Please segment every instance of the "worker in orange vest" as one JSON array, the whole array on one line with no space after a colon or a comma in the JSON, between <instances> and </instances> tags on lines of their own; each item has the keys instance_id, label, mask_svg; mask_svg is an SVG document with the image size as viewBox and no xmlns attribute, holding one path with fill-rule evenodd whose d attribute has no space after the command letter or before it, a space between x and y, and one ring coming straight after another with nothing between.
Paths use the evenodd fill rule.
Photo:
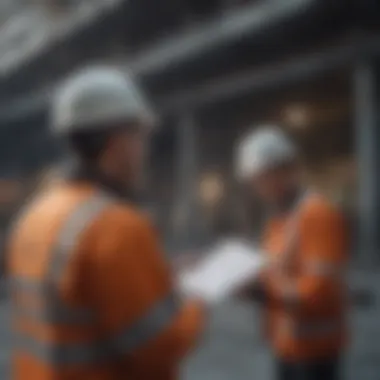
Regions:
<instances>
[{"instance_id":1,"label":"worker in orange vest","mask_svg":"<svg viewBox=\"0 0 380 380\"><path fill-rule=\"evenodd\" d=\"M167 380L176 378L180 361L196 343L203 326L205 308L201 301L184 299L177 295L171 270L165 260L155 231L148 219L134 204L132 194L136 178L139 177L145 142L153 121L152 114L141 92L134 85L131 78L115 69L99 67L85 70L69 79L58 92L53 104L52 121L53 131L68 144L76 158L77 165L62 183L58 183L30 202L16 223L10 240L9 269L11 278L16 340L13 356L12 380L85 380L146 379Z\"/></svg>"},{"instance_id":2,"label":"worker in orange vest","mask_svg":"<svg viewBox=\"0 0 380 380\"><path fill-rule=\"evenodd\" d=\"M344 275L348 252L348 235L342 215L321 195L304 189L301 183L298 154L294 145L278 127L264 126L252 132L243 139L238 149L237 169L240 178L250 186L255 194L270 210L270 215L266 224L263 240L263 249L267 256L268 265L260 280L248 288L251 293L265 302L265 318L269 340L277 361L277 379L282 380L340 380L340 364L342 355L347 343L346 318L347 314Z\"/></svg>"}]
</instances>

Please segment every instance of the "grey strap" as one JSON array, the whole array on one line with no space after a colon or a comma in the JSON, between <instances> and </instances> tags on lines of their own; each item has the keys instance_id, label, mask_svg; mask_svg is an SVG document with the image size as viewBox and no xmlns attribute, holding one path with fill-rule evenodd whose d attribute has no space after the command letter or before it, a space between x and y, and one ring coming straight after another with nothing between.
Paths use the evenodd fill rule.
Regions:
<instances>
[{"instance_id":1,"label":"grey strap","mask_svg":"<svg viewBox=\"0 0 380 380\"><path fill-rule=\"evenodd\" d=\"M59 233L58 238L52 249L52 253L47 275L45 279L41 282L37 282L24 278L16 278L12 279L12 287L18 294L29 294L34 297L38 297L43 301L42 305L38 305L34 308L30 306L26 307L19 304L15 304L14 312L21 316L22 315L44 323L54 324L77 325L85 324L96 321L96 317L92 311L78 308L71 308L61 301L59 293L58 285L67 268L68 263L75 248L80 239L80 236L94 220L98 214L102 212L113 199L102 193L96 193L77 206L64 223Z\"/></svg>"},{"instance_id":2,"label":"grey strap","mask_svg":"<svg viewBox=\"0 0 380 380\"><path fill-rule=\"evenodd\" d=\"M29 354L36 358L42 362L55 367L61 367L77 365L92 365L96 363L115 360L118 357L124 357L130 355L136 350L148 343L168 328L178 314L179 306L177 296L170 295L161 300L154 306L132 326L127 326L119 332L115 334L107 339L88 343L47 343L28 336L19 337L17 342L20 350Z\"/></svg>"},{"instance_id":3,"label":"grey strap","mask_svg":"<svg viewBox=\"0 0 380 380\"><path fill-rule=\"evenodd\" d=\"M284 256L286 261L292 262L297 252L299 243L299 223L301 211L304 204L306 200L310 195L310 191L305 191L301 196L297 202L290 218L286 225L285 234L285 241Z\"/></svg>"},{"instance_id":4,"label":"grey strap","mask_svg":"<svg viewBox=\"0 0 380 380\"><path fill-rule=\"evenodd\" d=\"M43 342L33 337L24 335L19 337L18 346L20 350L28 353L49 365L57 366L93 364L99 361L111 360L119 356L125 356L148 343L168 328L176 317L181 306L176 295L168 294L145 312L134 324L126 326L117 333L105 339L89 343L63 343L57 342L51 343ZM47 278L45 282L35 282L25 279L14 279L13 286L22 293L37 294L47 301L47 309L25 310L19 310L19 314L50 324L62 324L76 326L96 322L96 317L91 310L76 309L67 307L60 299L57 285L62 277L81 234L101 211L109 204L110 198L96 195L84 202L77 207L64 224L59 235L57 243L54 248Z\"/></svg>"},{"instance_id":5,"label":"grey strap","mask_svg":"<svg viewBox=\"0 0 380 380\"><path fill-rule=\"evenodd\" d=\"M39 323L54 325L67 325L71 326L86 325L96 320L92 311L84 309L74 308L69 308L62 303L55 300L52 302L51 296L52 294L48 284L34 281L23 278L12 278L10 284L12 289L15 294L27 296L29 298L39 301L36 305L30 303L25 305L16 301L13 302L12 308L12 312L15 317L26 318Z\"/></svg>"},{"instance_id":6,"label":"grey strap","mask_svg":"<svg viewBox=\"0 0 380 380\"><path fill-rule=\"evenodd\" d=\"M342 329L342 323L335 320L328 320L320 321L309 323L299 323L295 324L292 320L285 319L281 326L281 333L285 335L290 335L294 337L299 339L318 338L329 336L333 334L339 333Z\"/></svg>"},{"instance_id":7,"label":"grey strap","mask_svg":"<svg viewBox=\"0 0 380 380\"><path fill-rule=\"evenodd\" d=\"M169 294L168 296L160 300L155 304L141 317L132 325L127 327L111 338L110 343L118 353L125 354L129 354L149 342L171 325L171 324L177 315L181 305L176 294Z\"/></svg>"},{"instance_id":8,"label":"grey strap","mask_svg":"<svg viewBox=\"0 0 380 380\"><path fill-rule=\"evenodd\" d=\"M333 279L339 281L344 280L346 272L345 268L340 265L334 263L317 260L308 260L303 267L303 272L310 275Z\"/></svg>"},{"instance_id":9,"label":"grey strap","mask_svg":"<svg viewBox=\"0 0 380 380\"><path fill-rule=\"evenodd\" d=\"M79 241L80 236L94 220L112 201L110 197L103 193L98 192L93 195L81 203L68 218L65 222L59 234L58 239L53 249L47 280L48 282L57 284L65 271L71 255Z\"/></svg>"}]
</instances>

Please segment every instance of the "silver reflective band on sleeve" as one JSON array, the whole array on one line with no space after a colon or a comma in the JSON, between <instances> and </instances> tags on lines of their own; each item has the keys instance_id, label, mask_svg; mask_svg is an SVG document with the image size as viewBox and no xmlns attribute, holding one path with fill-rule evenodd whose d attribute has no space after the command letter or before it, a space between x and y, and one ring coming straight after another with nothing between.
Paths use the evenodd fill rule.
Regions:
<instances>
[{"instance_id":1,"label":"silver reflective band on sleeve","mask_svg":"<svg viewBox=\"0 0 380 380\"><path fill-rule=\"evenodd\" d=\"M116 336L111 339L111 345L118 353L123 354L131 353L156 337L171 325L178 313L180 308L180 304L177 295L172 295L160 301L151 308L147 314L146 314L131 326L122 331Z\"/></svg>"},{"instance_id":2,"label":"silver reflective band on sleeve","mask_svg":"<svg viewBox=\"0 0 380 380\"><path fill-rule=\"evenodd\" d=\"M58 238L52 249L52 253L47 275L41 282L35 282L26 278L20 279L13 279L11 286L14 296L14 312L19 316L28 317L37 322L57 325L80 325L97 322L96 316L93 311L70 307L63 302L59 293L59 282L65 272L69 261L78 242L80 236L94 220L113 200L105 194L101 193L95 193L77 206L64 223L59 233ZM27 305L17 301L19 295L28 297L32 296L40 299L42 304L40 307L33 307L30 302Z\"/></svg>"},{"instance_id":3,"label":"silver reflective band on sleeve","mask_svg":"<svg viewBox=\"0 0 380 380\"><path fill-rule=\"evenodd\" d=\"M91 311L87 310L75 310L65 309L58 305L54 308L50 306L49 308L45 309L40 309L22 308L17 305L12 307L12 313L14 317L26 318L34 322L52 325L69 326L87 326L95 321L94 315Z\"/></svg>"},{"instance_id":4,"label":"silver reflective band on sleeve","mask_svg":"<svg viewBox=\"0 0 380 380\"><path fill-rule=\"evenodd\" d=\"M27 318L34 322L56 325L87 325L96 321L93 311L80 308L70 308L54 299L47 300L49 296L49 289L47 284L23 278L12 278L9 283L11 289L14 294L35 301L36 305L31 304L23 305L22 301L14 299L12 303L12 313L15 318Z\"/></svg>"},{"instance_id":5,"label":"silver reflective band on sleeve","mask_svg":"<svg viewBox=\"0 0 380 380\"><path fill-rule=\"evenodd\" d=\"M280 330L283 335L289 335L295 338L303 339L319 337L322 337L338 333L342 331L342 323L336 321L332 321L306 322L301 323L297 321L294 321L290 318L284 318L280 326Z\"/></svg>"},{"instance_id":6,"label":"silver reflective band on sleeve","mask_svg":"<svg viewBox=\"0 0 380 380\"><path fill-rule=\"evenodd\" d=\"M70 344L66 343L49 344L24 336L17 340L18 349L36 358L46 364L59 367L71 365L90 365L100 362L116 360L118 357L130 354L151 341L157 337L169 327L179 313L180 305L176 296L170 295L156 304L140 320L111 337L102 341L86 344L74 343Z\"/></svg>"},{"instance_id":7,"label":"silver reflective band on sleeve","mask_svg":"<svg viewBox=\"0 0 380 380\"><path fill-rule=\"evenodd\" d=\"M305 274L326 277L340 277L344 276L344 272L343 268L335 264L319 260L311 260L304 264L303 270Z\"/></svg>"},{"instance_id":8,"label":"silver reflective band on sleeve","mask_svg":"<svg viewBox=\"0 0 380 380\"><path fill-rule=\"evenodd\" d=\"M42 282L14 279L13 287L15 295L34 295L42 299L45 308L39 309L17 302L16 312L20 315L53 325L62 324L77 327L91 323L96 326L97 322L97 316L94 311L75 308L65 304L61 298L59 288L60 280L65 272L79 238L85 229L93 222L95 217L113 200L102 194L96 194L79 205L64 223L53 250L49 268L46 278ZM50 365L57 366L94 364L99 361L114 360L122 355L127 355L148 343L171 325L179 310L179 305L177 296L170 294L153 306L137 322L121 331L117 334L104 340L87 343L47 343L30 336L20 335L17 343L20 350Z\"/></svg>"},{"instance_id":9,"label":"silver reflective band on sleeve","mask_svg":"<svg viewBox=\"0 0 380 380\"><path fill-rule=\"evenodd\" d=\"M341 324L337 322L330 322L326 322L314 323L305 323L298 326L293 330L293 334L297 337L301 338L318 337L322 337L328 335L334 334L342 330Z\"/></svg>"},{"instance_id":10,"label":"silver reflective band on sleeve","mask_svg":"<svg viewBox=\"0 0 380 380\"><path fill-rule=\"evenodd\" d=\"M282 294L283 299L288 303L292 304L296 304L299 299L299 294L296 283L290 281L285 283L283 287L281 288Z\"/></svg>"}]
</instances>

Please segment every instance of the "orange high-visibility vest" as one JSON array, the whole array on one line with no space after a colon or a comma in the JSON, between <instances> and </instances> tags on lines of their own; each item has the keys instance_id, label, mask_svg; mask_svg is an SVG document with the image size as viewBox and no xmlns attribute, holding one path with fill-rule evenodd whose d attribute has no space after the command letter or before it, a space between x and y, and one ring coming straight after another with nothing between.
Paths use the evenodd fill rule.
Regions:
<instances>
[{"instance_id":1,"label":"orange high-visibility vest","mask_svg":"<svg viewBox=\"0 0 380 380\"><path fill-rule=\"evenodd\" d=\"M155 233L143 215L132 206L101 192L90 184L72 182L59 185L33 202L29 206L16 225L10 243L9 262L13 307L13 323L16 336L13 357L12 380L82 380L149 379L166 380L176 378L178 364L194 343L201 329L204 309L196 302L183 303L176 296L170 271L158 244Z\"/></svg>"},{"instance_id":2,"label":"orange high-visibility vest","mask_svg":"<svg viewBox=\"0 0 380 380\"><path fill-rule=\"evenodd\" d=\"M285 254L289 255L289 243L294 251L292 257L293 262L291 274L288 278L281 278L274 273L267 273L264 277L264 283L270 296L266 316L269 337L276 354L287 360L307 360L333 356L339 353L345 345L347 336L346 331L346 290L344 274L348 253L348 238L343 216L318 194L308 194L294 212L284 216L276 217L269 221L264 236L264 250L270 258L275 260ZM284 302L285 297L289 297L290 290L295 299L294 305Z\"/></svg>"}]
</instances>

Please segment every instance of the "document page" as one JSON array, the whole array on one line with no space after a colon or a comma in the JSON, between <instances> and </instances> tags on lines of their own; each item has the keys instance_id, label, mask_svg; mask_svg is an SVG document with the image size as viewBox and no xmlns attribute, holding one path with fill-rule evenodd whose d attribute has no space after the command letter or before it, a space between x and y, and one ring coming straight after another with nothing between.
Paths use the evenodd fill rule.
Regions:
<instances>
[{"instance_id":1,"label":"document page","mask_svg":"<svg viewBox=\"0 0 380 380\"><path fill-rule=\"evenodd\" d=\"M197 296L210 303L216 303L221 301L239 290L249 281L253 281L260 273L264 264L264 260L263 256L258 249L240 241L230 241L228 242L220 243L209 252L205 256L196 266L182 273L179 278L180 284L180 289L184 294Z\"/></svg>"}]
</instances>

